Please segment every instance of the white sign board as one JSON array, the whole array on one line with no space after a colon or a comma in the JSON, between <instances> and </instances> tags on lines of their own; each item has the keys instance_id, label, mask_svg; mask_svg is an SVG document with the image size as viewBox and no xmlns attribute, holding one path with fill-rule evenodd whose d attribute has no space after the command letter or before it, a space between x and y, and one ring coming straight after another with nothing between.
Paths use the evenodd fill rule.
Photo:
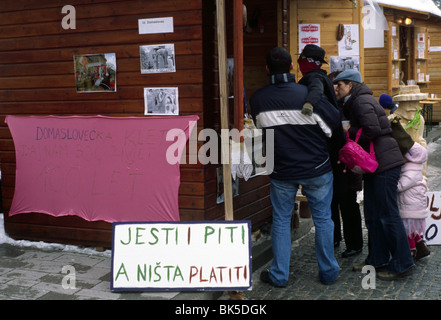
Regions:
<instances>
[{"instance_id":1,"label":"white sign board","mask_svg":"<svg viewBox=\"0 0 441 320\"><path fill-rule=\"evenodd\" d=\"M426 230L424 234L424 239L428 245L437 245L441 244L441 192L427 192L428 205L429 215L426 221Z\"/></svg>"},{"instance_id":2,"label":"white sign board","mask_svg":"<svg viewBox=\"0 0 441 320\"><path fill-rule=\"evenodd\" d=\"M172 33L174 32L173 21L173 17L165 17L163 18L140 19L138 19L138 22L139 34L146 34L167 33Z\"/></svg>"},{"instance_id":3,"label":"white sign board","mask_svg":"<svg viewBox=\"0 0 441 320\"><path fill-rule=\"evenodd\" d=\"M251 234L250 221L229 221L191 222L120 222L113 223L113 233L111 291L142 291L169 290L173 291L190 290L246 290L251 288Z\"/></svg>"},{"instance_id":4,"label":"white sign board","mask_svg":"<svg viewBox=\"0 0 441 320\"><path fill-rule=\"evenodd\" d=\"M431 46L433 47L429 47L429 52L441 52L441 46Z\"/></svg>"}]
</instances>

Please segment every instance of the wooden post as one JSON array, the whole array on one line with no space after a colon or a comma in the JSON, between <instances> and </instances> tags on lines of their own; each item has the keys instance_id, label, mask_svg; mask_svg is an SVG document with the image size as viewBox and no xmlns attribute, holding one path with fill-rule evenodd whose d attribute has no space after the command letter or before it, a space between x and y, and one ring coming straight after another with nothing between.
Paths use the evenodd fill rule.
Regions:
<instances>
[{"instance_id":1,"label":"wooden post","mask_svg":"<svg viewBox=\"0 0 441 320\"><path fill-rule=\"evenodd\" d=\"M228 105L227 86L226 47L225 12L225 0L216 0L217 26L218 58L218 65L220 96L221 135L221 152L222 154L221 159L223 167L224 198L225 214L225 220L234 220L233 213L232 180L230 161L229 130Z\"/></svg>"},{"instance_id":2,"label":"wooden post","mask_svg":"<svg viewBox=\"0 0 441 320\"><path fill-rule=\"evenodd\" d=\"M234 0L233 18L234 22L234 64L235 74L234 79L235 83L234 84L235 88L234 93L234 108L235 106L234 121L235 125L241 133L243 129L244 109L244 100L243 87L244 83L243 70L243 31L244 27L243 12L243 0Z\"/></svg>"}]
</instances>

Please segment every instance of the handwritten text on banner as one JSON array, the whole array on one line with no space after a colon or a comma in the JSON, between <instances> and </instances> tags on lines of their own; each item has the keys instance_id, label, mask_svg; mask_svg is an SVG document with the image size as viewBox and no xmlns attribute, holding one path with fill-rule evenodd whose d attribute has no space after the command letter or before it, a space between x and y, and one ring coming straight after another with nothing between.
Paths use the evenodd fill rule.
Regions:
<instances>
[{"instance_id":1,"label":"handwritten text on banner","mask_svg":"<svg viewBox=\"0 0 441 320\"><path fill-rule=\"evenodd\" d=\"M171 163L167 159L167 151L175 150L178 159L197 120L198 116L164 117L128 117L76 116L67 117L49 116L40 117L34 116L25 117L7 116L6 121L11 131L16 151L16 181L15 192L9 215L30 212L46 213L55 216L77 215L89 221L103 220L108 222L121 221L179 221L178 196L180 181L179 162ZM167 132L177 132L174 139L167 139Z\"/></svg>"}]
</instances>

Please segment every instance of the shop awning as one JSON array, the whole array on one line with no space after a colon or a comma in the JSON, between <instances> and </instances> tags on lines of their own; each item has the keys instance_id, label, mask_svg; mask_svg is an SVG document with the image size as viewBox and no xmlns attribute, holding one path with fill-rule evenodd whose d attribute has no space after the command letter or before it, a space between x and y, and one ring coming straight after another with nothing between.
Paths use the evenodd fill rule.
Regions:
<instances>
[{"instance_id":1,"label":"shop awning","mask_svg":"<svg viewBox=\"0 0 441 320\"><path fill-rule=\"evenodd\" d=\"M409 11L425 14L433 15L441 18L441 10L434 4L432 0L377 0L373 0L376 1L379 5L383 6L388 7ZM371 1L365 1L366 4Z\"/></svg>"}]
</instances>

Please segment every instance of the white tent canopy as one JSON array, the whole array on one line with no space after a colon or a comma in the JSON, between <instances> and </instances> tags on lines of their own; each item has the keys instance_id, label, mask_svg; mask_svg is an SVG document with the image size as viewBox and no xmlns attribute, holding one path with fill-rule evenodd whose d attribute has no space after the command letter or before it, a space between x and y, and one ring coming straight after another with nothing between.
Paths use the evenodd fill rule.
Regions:
<instances>
[{"instance_id":1,"label":"white tent canopy","mask_svg":"<svg viewBox=\"0 0 441 320\"><path fill-rule=\"evenodd\" d=\"M388 6L398 8L404 9L409 9L413 11L425 13L439 17L441 17L441 10L434 4L432 0L379 0L375 1L380 5ZM370 1L365 1L368 2Z\"/></svg>"}]
</instances>

